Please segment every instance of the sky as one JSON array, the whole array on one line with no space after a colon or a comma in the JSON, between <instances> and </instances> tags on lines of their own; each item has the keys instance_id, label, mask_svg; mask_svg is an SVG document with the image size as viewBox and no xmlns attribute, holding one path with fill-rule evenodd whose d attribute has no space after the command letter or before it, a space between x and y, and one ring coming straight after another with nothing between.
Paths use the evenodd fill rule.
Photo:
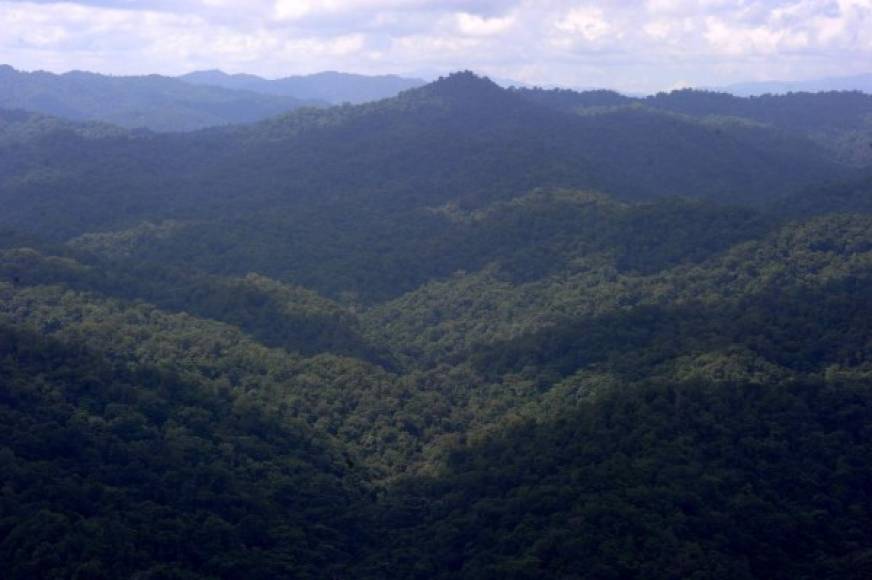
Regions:
<instances>
[{"instance_id":1,"label":"sky","mask_svg":"<svg viewBox=\"0 0 872 580\"><path fill-rule=\"evenodd\" d=\"M604 87L633 92L648 92L689 86L714 87L739 82L769 80L798 80L872 73L872 0L244 0L92 0L67 2L0 0L0 62L21 69L60 72L77 69L113 74L180 74L194 70L219 68L228 72L247 72L272 78L330 70L375 74L393 73L430 78L455 70L470 69L493 77L546 86Z\"/></svg>"}]
</instances>

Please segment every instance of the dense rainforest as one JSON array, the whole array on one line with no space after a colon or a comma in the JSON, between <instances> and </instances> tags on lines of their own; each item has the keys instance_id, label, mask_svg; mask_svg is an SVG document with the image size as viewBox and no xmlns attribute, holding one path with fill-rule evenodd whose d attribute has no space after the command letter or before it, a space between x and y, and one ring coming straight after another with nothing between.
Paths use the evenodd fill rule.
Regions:
<instances>
[{"instance_id":1,"label":"dense rainforest","mask_svg":"<svg viewBox=\"0 0 872 580\"><path fill-rule=\"evenodd\" d=\"M872 162L872 95L838 92L743 98L687 90L635 100L612 93L504 89L470 73L459 73L379 102L296 111L256 123L181 133L157 133L0 110L0 561L4 578L150 579L287 578L659 578L730 579L867 578L872 576Z\"/></svg>"}]
</instances>

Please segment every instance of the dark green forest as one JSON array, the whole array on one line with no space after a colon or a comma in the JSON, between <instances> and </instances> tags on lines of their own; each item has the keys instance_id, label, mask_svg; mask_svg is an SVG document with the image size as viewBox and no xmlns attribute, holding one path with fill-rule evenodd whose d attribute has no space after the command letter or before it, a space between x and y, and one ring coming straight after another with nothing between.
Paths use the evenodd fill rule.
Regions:
<instances>
[{"instance_id":1,"label":"dark green forest","mask_svg":"<svg viewBox=\"0 0 872 580\"><path fill-rule=\"evenodd\" d=\"M0 573L5 578L143 579L329 578L864 579L872 575L872 160L861 147L872 132L872 95L827 93L742 98L685 90L638 100L613 93L501 88L466 71L374 103L295 111L261 122L182 133L155 133L15 111L0 111Z\"/></svg>"}]
</instances>

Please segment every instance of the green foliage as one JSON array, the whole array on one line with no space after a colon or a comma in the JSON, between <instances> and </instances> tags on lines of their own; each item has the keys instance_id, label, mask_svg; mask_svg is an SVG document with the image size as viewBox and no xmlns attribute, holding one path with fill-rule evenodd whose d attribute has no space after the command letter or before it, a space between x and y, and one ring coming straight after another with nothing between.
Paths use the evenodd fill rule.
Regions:
<instances>
[{"instance_id":1,"label":"green foliage","mask_svg":"<svg viewBox=\"0 0 872 580\"><path fill-rule=\"evenodd\" d=\"M361 522L355 520L355 508L367 495L340 455L313 433L252 400L187 380L170 371L140 366L131 371L127 364L84 349L4 326L0 330L0 425L3 495L0 501L0 556L6 578L66 577L101 578L125 577L234 578L315 577L352 560Z\"/></svg>"},{"instance_id":2,"label":"green foliage","mask_svg":"<svg viewBox=\"0 0 872 580\"><path fill-rule=\"evenodd\" d=\"M777 494L793 464L766 466L754 455L739 467L708 449L728 450L701 428L737 419L723 437L745 426L768 433L757 446L785 445L817 473L818 490L833 487L828 451L803 440L784 442L784 429L807 430L811 441L825 440L812 397L864 397L872 372L867 288L872 267L869 217L837 215L782 225L749 212L676 201L639 205L619 204L599 195L545 191L470 213L448 206L439 213L486 242L474 255L494 258L480 271L456 275L359 314L306 291L256 276L231 280L183 271L122 268L127 255L123 238L109 263L75 253L111 244L113 238L93 237L57 254L22 248L5 250L0 293L6 336L6 415L3 441L17 476L31 482L29 496L12 495L2 541L18 576L44 574L195 574L229 578L248 568L265 576L318 576L328 560L338 573L364 577L422 577L571 576L589 568L602 577L845 575L862 559L863 515L852 508L857 479L847 480L846 505L793 504ZM394 371L316 350L332 348L317 337L297 336L321 346L292 353L261 345L234 326L265 336L280 311L334 316L399 361ZM214 475L198 475L199 465L222 470L222 495L206 508L185 496L153 496L168 482L191 481L193 498L211 489ZM509 268L527 239L550 249L553 266L529 280ZM775 406L791 408L793 392L808 409L803 417L782 427L753 389L771 390ZM765 539L746 527L748 504L779 523L786 539ZM261 476L263 460L281 469L282 452L294 463L295 484ZM158 528L186 549L169 555L160 545L130 539ZM867 450L844 443L837 450L862 478ZM138 458L130 479L103 480L118 469L107 457ZM140 300L169 300L219 322L161 310ZM181 451L168 453L176 425L199 438ZM618 467L614 445L631 455L621 487L609 485ZM700 473L722 473L731 486L695 487ZM813 521L841 526L830 542L818 541ZM116 495L83 513L81 496L104 498L109 480ZM70 546L49 559L39 546L48 541ZM574 430L578 422L610 425L605 433ZM672 423L675 403L698 423ZM648 262L625 262L635 247L647 251ZM653 446L665 428L677 445ZM40 441L59 451L31 457ZM237 416L251 407L261 415L254 423ZM635 414L615 422L611 414L615 406ZM265 447L241 446L250 437L266 438ZM305 502L290 515L280 502ZM257 504L237 503L260 494L270 497ZM808 541L794 552L794 530ZM726 525L728 539L706 532ZM82 417L82 430L71 429L71 417ZM645 226L671 235L654 238ZM689 516L685 497L696 498ZM121 548L130 558L111 558ZM286 320L275 328L295 330ZM382 497L374 504L369 486Z\"/></svg>"},{"instance_id":3,"label":"green foliage","mask_svg":"<svg viewBox=\"0 0 872 580\"><path fill-rule=\"evenodd\" d=\"M453 451L442 475L405 483L386 499L386 519L394 532L387 548L371 557L369 572L404 578L866 578L870 573L868 541L872 531L868 479L872 464L869 427L872 422L872 396L867 385L833 387L817 383L770 385L727 384L714 387L692 384L646 385L614 393L541 422L528 421Z\"/></svg>"},{"instance_id":4,"label":"green foliage","mask_svg":"<svg viewBox=\"0 0 872 580\"><path fill-rule=\"evenodd\" d=\"M627 107L613 94L588 94L583 116L574 112L575 93L505 91L466 72L380 103L303 111L252 127L173 135L135 133L17 113L0 114L0 471L0 566L9 578L862 578L869 577L872 375L872 231L867 184L832 164L806 134L763 126L774 121L736 114L716 96L682 93ZM740 105L754 111L776 105L764 99ZM841 131L837 112L819 122ZM826 186L808 186L836 175L846 178Z\"/></svg>"}]
</instances>

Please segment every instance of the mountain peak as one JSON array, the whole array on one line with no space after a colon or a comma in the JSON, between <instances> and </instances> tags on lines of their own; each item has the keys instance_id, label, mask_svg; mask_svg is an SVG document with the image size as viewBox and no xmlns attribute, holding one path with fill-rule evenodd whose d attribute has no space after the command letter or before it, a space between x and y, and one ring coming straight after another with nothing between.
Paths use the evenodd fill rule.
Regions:
<instances>
[{"instance_id":1,"label":"mountain peak","mask_svg":"<svg viewBox=\"0 0 872 580\"><path fill-rule=\"evenodd\" d=\"M500 87L486 76L480 76L469 70L452 72L447 77L441 77L429 85L435 88L451 90L502 90Z\"/></svg>"},{"instance_id":2,"label":"mountain peak","mask_svg":"<svg viewBox=\"0 0 872 580\"><path fill-rule=\"evenodd\" d=\"M470 71L466 70L452 73L420 88L421 93L428 96L433 96L455 100L472 101L488 101L509 96L509 92L501 87L485 76L480 76Z\"/></svg>"}]
</instances>

